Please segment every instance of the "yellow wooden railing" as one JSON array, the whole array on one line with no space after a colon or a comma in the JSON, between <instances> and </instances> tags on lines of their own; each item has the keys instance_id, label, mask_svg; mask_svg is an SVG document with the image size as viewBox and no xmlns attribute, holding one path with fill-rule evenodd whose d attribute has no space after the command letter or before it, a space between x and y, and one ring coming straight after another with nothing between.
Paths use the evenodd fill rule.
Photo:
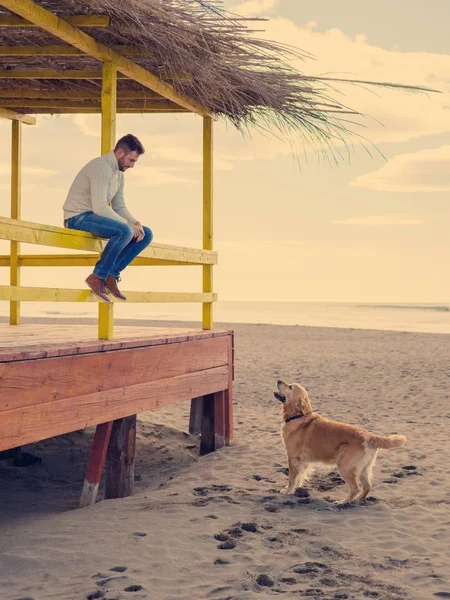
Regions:
<instances>
[{"instance_id":1,"label":"yellow wooden railing","mask_svg":"<svg viewBox=\"0 0 450 600\"><path fill-rule=\"evenodd\" d=\"M26 287L20 285L20 271L22 267L52 267L93 266L107 242L88 233L49 225L20 220L21 196L21 120L12 120L11 213L11 217L0 217L0 239L10 240L10 255L0 256L0 267L10 267L10 285L0 286L0 301L10 301L10 325L20 324L20 303L24 301L65 302L96 302L97 300L88 289L73 289ZM199 249L154 243L147 247L133 262L132 266L203 266L203 291L198 293L170 292L127 292L127 301L140 303L195 302L203 303L202 324L204 329L212 329L213 315L212 307L217 298L213 291L213 266L218 263L217 253L212 250L213 239L212 228L212 119L204 116L203 229L203 249ZM108 101L113 105L114 93L108 99L105 93L103 112L106 116L102 121L102 151L106 152L112 145L115 136L113 132L115 122L113 111L108 109ZM113 316L114 304L99 303L98 336L103 339L111 339L113 335ZM21 242L84 252L79 254L20 254ZM104 72L114 73L108 64Z\"/></svg>"}]
</instances>

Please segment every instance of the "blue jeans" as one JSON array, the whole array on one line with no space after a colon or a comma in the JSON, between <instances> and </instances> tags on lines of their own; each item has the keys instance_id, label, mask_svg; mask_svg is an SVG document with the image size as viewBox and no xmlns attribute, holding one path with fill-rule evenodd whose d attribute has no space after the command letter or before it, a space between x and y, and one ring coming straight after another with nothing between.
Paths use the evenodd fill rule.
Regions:
<instances>
[{"instance_id":1,"label":"blue jeans","mask_svg":"<svg viewBox=\"0 0 450 600\"><path fill-rule=\"evenodd\" d=\"M67 228L89 232L97 237L109 239L99 259L94 268L94 274L100 278L105 279L110 275L118 277L123 269L125 269L151 242L153 238L153 232L147 227L143 227L145 234L144 238L138 242L133 237L133 229L129 224L104 217L99 216L92 212L85 212L67 219Z\"/></svg>"}]
</instances>

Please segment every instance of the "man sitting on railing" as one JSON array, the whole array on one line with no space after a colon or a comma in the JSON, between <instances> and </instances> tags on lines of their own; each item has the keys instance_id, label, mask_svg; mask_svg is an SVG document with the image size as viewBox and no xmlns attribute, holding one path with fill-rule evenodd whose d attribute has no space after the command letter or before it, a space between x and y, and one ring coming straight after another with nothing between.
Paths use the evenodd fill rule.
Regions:
<instances>
[{"instance_id":1,"label":"man sitting on railing","mask_svg":"<svg viewBox=\"0 0 450 600\"><path fill-rule=\"evenodd\" d=\"M74 179L63 207L64 213L64 226L71 229L86 231L98 237L109 239L91 275L86 279L86 283L97 297L103 301L110 302L108 291L118 300L127 300L116 285L120 279L120 274L132 261L137 255L149 245L153 237L152 231L133 217L126 207L124 196L124 172L129 168L133 168L140 155L145 152L143 145L134 135L128 134L118 141L112 152L92 160L84 166Z\"/></svg>"}]
</instances>

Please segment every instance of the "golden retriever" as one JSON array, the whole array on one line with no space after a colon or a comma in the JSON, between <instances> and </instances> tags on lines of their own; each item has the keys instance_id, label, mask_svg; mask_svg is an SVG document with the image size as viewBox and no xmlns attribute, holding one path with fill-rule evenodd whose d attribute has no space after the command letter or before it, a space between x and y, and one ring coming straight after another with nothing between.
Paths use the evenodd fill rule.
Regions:
<instances>
[{"instance_id":1,"label":"golden retriever","mask_svg":"<svg viewBox=\"0 0 450 600\"><path fill-rule=\"evenodd\" d=\"M375 462L378 449L389 449L402 446L406 441L406 437L402 435L394 435L387 437L373 434L361 427L329 420L313 412L307 391L298 383L288 384L278 379L275 396L282 404L282 414L283 424L281 428L281 434L288 460L289 474L288 484L280 493L293 494L297 486L301 487L312 466L318 463L335 465L350 491L344 501L346 503L365 498L371 489L372 468Z\"/></svg>"}]
</instances>

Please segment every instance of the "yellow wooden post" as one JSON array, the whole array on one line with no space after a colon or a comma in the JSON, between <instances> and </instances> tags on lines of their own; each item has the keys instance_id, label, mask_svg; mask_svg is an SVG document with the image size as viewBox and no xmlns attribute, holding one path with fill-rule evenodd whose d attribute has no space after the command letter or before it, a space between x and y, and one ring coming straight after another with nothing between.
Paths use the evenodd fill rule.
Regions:
<instances>
[{"instance_id":1,"label":"yellow wooden post","mask_svg":"<svg viewBox=\"0 0 450 600\"><path fill-rule=\"evenodd\" d=\"M213 123L211 117L203 117L203 249L208 250L213 250ZM204 302L202 306L202 325L203 329L212 329L213 325L213 302ZM203 293L213 293L213 265L203 265Z\"/></svg>"},{"instance_id":2,"label":"yellow wooden post","mask_svg":"<svg viewBox=\"0 0 450 600\"><path fill-rule=\"evenodd\" d=\"M21 205L21 166L22 134L22 123L17 120L12 120L12 140L11 155L12 159L11 164L11 218L16 219L20 219ZM20 243L15 241L10 241L10 286L20 286L20 281L19 255L20 249ZM10 301L10 325L18 325L20 322L20 302L16 301Z\"/></svg>"},{"instance_id":3,"label":"yellow wooden post","mask_svg":"<svg viewBox=\"0 0 450 600\"><path fill-rule=\"evenodd\" d=\"M111 62L104 62L102 72L103 73L101 98L102 114L101 154L107 154L114 148L116 133L116 117L117 95L117 65ZM98 316L98 335L99 339L113 339L113 303L107 304L100 301Z\"/></svg>"}]
</instances>

